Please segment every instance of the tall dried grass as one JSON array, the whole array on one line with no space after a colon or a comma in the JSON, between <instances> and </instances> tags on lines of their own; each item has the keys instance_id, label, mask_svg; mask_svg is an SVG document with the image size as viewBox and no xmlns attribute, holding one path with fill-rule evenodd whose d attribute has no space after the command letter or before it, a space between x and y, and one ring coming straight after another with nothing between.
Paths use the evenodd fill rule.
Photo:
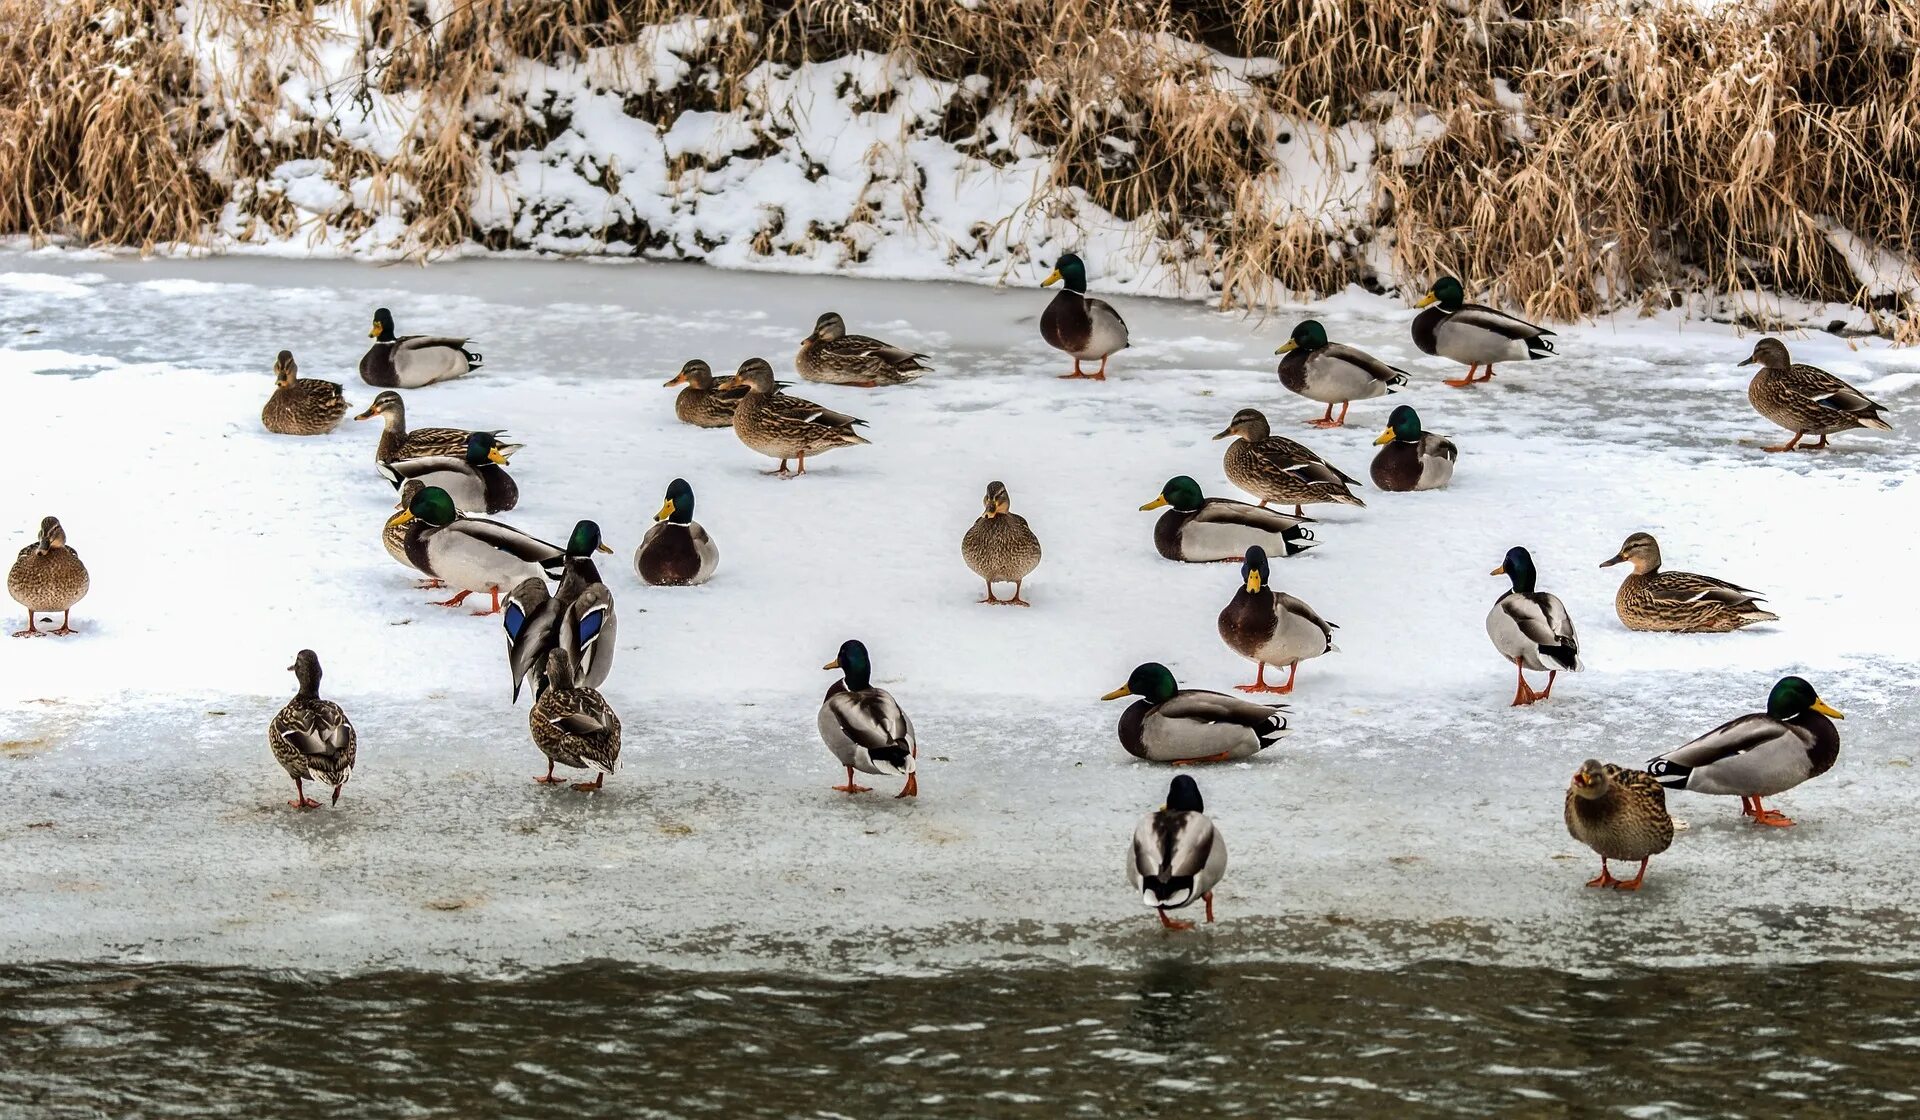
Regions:
<instances>
[{"instance_id":1,"label":"tall dried grass","mask_svg":"<svg viewBox=\"0 0 1920 1120\"><path fill-rule=\"evenodd\" d=\"M720 80L630 99L629 110L665 126L684 109L736 107L752 68L881 51L937 78L986 77L984 104L1015 105L1021 129L1054 157L1034 206L1069 209L1074 189L1212 271L1225 303L1262 304L1276 295L1374 283L1381 249L1402 276L1453 272L1542 318L1564 319L1633 301L1660 306L1689 292L1762 290L1877 306L1889 331L1917 336L1915 307L1871 297L1830 240L1836 227L1910 260L1920 258L1914 199L1920 187L1920 0L1732 0L1707 14L1687 0L975 0L483 0L425 7L407 0L345 0L367 21L370 88L424 95L411 141L385 162L311 132L305 141L268 128L273 77L253 71L196 79L170 5L149 0L0 0L0 229L142 245L198 237L226 199L219 183L256 179L274 160L323 155L404 195L416 244L428 250L475 237L467 206L481 150L472 113L517 57L564 63L678 18L705 17L720 27L702 64ZM1370 218L1344 230L1274 206L1272 153L1286 143L1319 144L1337 165L1348 158L1330 138L1343 126L1381 124L1410 110L1437 115L1445 132L1410 163L1383 153ZM206 0L256 41L298 41L317 17L315 0ZM1267 63L1244 81L1223 81L1212 60L1164 37ZM1496 84L1524 97L1523 118Z\"/></svg>"}]
</instances>

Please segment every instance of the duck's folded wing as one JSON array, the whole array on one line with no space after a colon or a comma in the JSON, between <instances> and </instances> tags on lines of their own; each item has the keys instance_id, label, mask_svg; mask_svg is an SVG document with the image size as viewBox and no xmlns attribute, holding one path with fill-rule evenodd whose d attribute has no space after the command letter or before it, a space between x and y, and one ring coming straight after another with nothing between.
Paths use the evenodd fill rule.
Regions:
<instances>
[{"instance_id":1,"label":"duck's folded wing","mask_svg":"<svg viewBox=\"0 0 1920 1120\"><path fill-rule=\"evenodd\" d=\"M1513 622L1526 640L1537 646L1555 645L1559 641L1546 612L1533 597L1520 594L1510 593L1500 599L1496 607Z\"/></svg>"},{"instance_id":2,"label":"duck's folded wing","mask_svg":"<svg viewBox=\"0 0 1920 1120\"><path fill-rule=\"evenodd\" d=\"M1450 439L1430 433L1425 433L1422 440L1421 453L1426 456L1443 458L1449 461L1457 461L1457 449L1455 445Z\"/></svg>"},{"instance_id":3,"label":"duck's folded wing","mask_svg":"<svg viewBox=\"0 0 1920 1120\"><path fill-rule=\"evenodd\" d=\"M1171 879L1196 877L1205 868L1217 835L1210 819L1202 813L1171 811L1162 809L1142 821L1135 835L1135 861L1143 878Z\"/></svg>"},{"instance_id":4,"label":"duck's folded wing","mask_svg":"<svg viewBox=\"0 0 1920 1120\"><path fill-rule=\"evenodd\" d=\"M840 692L829 697L826 706L843 732L857 745L872 750L911 742L911 726L903 711L887 692L877 689L866 689L859 692Z\"/></svg>"},{"instance_id":5,"label":"duck's folded wing","mask_svg":"<svg viewBox=\"0 0 1920 1120\"><path fill-rule=\"evenodd\" d=\"M1230 499L1212 498L1204 500L1200 509L1193 514L1192 520L1197 523L1242 526L1269 533L1282 533L1315 520L1311 517L1299 516Z\"/></svg>"},{"instance_id":6,"label":"duck's folded wing","mask_svg":"<svg viewBox=\"0 0 1920 1120\"><path fill-rule=\"evenodd\" d=\"M876 358L891 366L898 367L911 365L929 360L927 355L918 353L865 336L846 336L844 342L854 344L848 348L859 356Z\"/></svg>"},{"instance_id":7,"label":"duck's folded wing","mask_svg":"<svg viewBox=\"0 0 1920 1120\"><path fill-rule=\"evenodd\" d=\"M802 423L818 424L831 427L848 428L858 425L865 425L866 421L824 407L800 398L783 395L773 398L781 404L781 419Z\"/></svg>"},{"instance_id":8,"label":"duck's folded wing","mask_svg":"<svg viewBox=\"0 0 1920 1120\"><path fill-rule=\"evenodd\" d=\"M416 350L434 348L464 349L469 338L460 338L418 335L400 337L396 342L397 348L404 350Z\"/></svg>"},{"instance_id":9,"label":"duck's folded wing","mask_svg":"<svg viewBox=\"0 0 1920 1120\"><path fill-rule=\"evenodd\" d=\"M519 559L534 563L542 563L564 554L564 549L533 537L511 526L484 518L470 517L458 517L447 528L507 553Z\"/></svg>"},{"instance_id":10,"label":"duck's folded wing","mask_svg":"<svg viewBox=\"0 0 1920 1120\"><path fill-rule=\"evenodd\" d=\"M1332 631L1335 627L1318 615L1314 609L1304 601L1284 592L1276 592L1275 596L1279 606L1285 613L1309 623L1321 630L1330 648L1333 640Z\"/></svg>"},{"instance_id":11,"label":"duck's folded wing","mask_svg":"<svg viewBox=\"0 0 1920 1120\"><path fill-rule=\"evenodd\" d=\"M1103 314L1110 317L1119 326L1124 330L1127 329L1124 320L1113 306L1105 301L1088 297L1085 301L1088 307L1090 316Z\"/></svg>"},{"instance_id":12,"label":"duck's folded wing","mask_svg":"<svg viewBox=\"0 0 1920 1120\"><path fill-rule=\"evenodd\" d=\"M1320 351L1319 361L1343 363L1356 368L1375 380L1391 384L1408 376L1405 371L1391 366L1358 348L1338 343L1328 345Z\"/></svg>"},{"instance_id":13,"label":"duck's folded wing","mask_svg":"<svg viewBox=\"0 0 1920 1120\"><path fill-rule=\"evenodd\" d=\"M1786 725L1763 713L1753 713L1730 721L1674 750L1660 756L1653 761L1667 761L1689 769L1697 769L1715 763L1724 764L1741 757L1784 745L1798 745L1798 740Z\"/></svg>"},{"instance_id":14,"label":"duck's folded wing","mask_svg":"<svg viewBox=\"0 0 1920 1120\"><path fill-rule=\"evenodd\" d=\"M464 456L430 455L389 461L378 464L380 473L398 489L409 479L421 478L440 472L471 473L471 469Z\"/></svg>"},{"instance_id":15,"label":"duck's folded wing","mask_svg":"<svg viewBox=\"0 0 1920 1120\"><path fill-rule=\"evenodd\" d=\"M1660 578L1653 581L1650 590L1655 598L1682 602L1715 601L1735 605L1746 604L1763 597L1761 593L1712 577L1686 572L1662 572Z\"/></svg>"},{"instance_id":16,"label":"duck's folded wing","mask_svg":"<svg viewBox=\"0 0 1920 1120\"><path fill-rule=\"evenodd\" d=\"M1521 340L1542 335L1552 335L1552 331L1487 306L1469 303L1448 317L1448 323L1477 328L1514 340Z\"/></svg>"},{"instance_id":17,"label":"duck's folded wing","mask_svg":"<svg viewBox=\"0 0 1920 1120\"><path fill-rule=\"evenodd\" d=\"M1791 389L1816 403L1854 415L1879 411L1883 408L1842 379L1816 367L1794 364L1785 375Z\"/></svg>"}]
</instances>

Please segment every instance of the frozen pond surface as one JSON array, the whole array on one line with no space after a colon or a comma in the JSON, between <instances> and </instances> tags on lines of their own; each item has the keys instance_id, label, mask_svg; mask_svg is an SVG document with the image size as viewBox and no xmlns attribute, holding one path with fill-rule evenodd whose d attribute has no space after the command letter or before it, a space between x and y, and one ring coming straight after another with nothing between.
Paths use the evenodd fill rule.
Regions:
<instances>
[{"instance_id":1,"label":"frozen pond surface","mask_svg":"<svg viewBox=\"0 0 1920 1120\"><path fill-rule=\"evenodd\" d=\"M1280 389L1271 353L1294 316L1258 321L1184 304L1118 300L1137 340L1105 385L1054 380L1063 365L1037 338L1040 291L726 273L687 266L485 261L416 268L246 260L142 263L0 257L0 379L8 417L0 523L16 549L44 513L58 514L94 575L75 638L0 645L0 959L157 960L321 968L515 968L611 957L673 967L885 972L993 961L1125 963L1168 952L1204 959L1388 964L1433 957L1585 969L1617 964L1909 957L1916 929L1915 662L1920 354L1820 336L1788 344L1890 405L1895 433L1847 433L1828 455L1762 455L1779 436L1745 402L1747 339L1721 327L1628 320L1560 331L1561 359L1504 368L1490 388L1455 392L1407 337L1408 310L1360 296L1315 308L1331 332L1414 372L1403 401L1462 448L1454 487L1322 514L1319 549L1276 566L1274 581L1340 624L1341 652L1302 668L1291 737L1255 761L1196 774L1234 855L1216 927L1170 942L1126 890L1119 869L1134 817L1159 803L1170 773L1126 757L1112 731L1123 705L1097 702L1141 660L1164 660L1189 685L1222 689L1251 675L1214 632L1236 570L1161 561L1140 505L1178 472L1230 497L1213 434L1246 405L1361 478L1392 400L1356 404L1346 431L1306 430L1318 407ZM627 725L623 768L595 798L534 786L542 762L509 695L498 623L428 606L377 541L393 496L373 472L370 423L310 441L269 436L258 425L275 350L294 349L304 375L340 379L358 410L373 394L354 374L371 309L386 305L403 332L472 333L487 365L470 379L407 394L411 423L511 429L522 505L503 519L553 540L593 516L619 554L603 563L623 617L609 697ZM1745 711L1784 672L1803 673L1847 716L1836 770L1780 800L1801 828L1753 830L1730 800L1673 794L1685 830L1637 897L1581 889L1594 867L1560 824L1562 790L1583 757L1634 764ZM724 371L757 353L784 371L817 313L832 308L861 330L932 353L939 371L901 390L795 389L870 420L874 446L830 453L797 482L772 479L730 433L678 426L662 381L693 355ZM828 660L844 638L861 637L921 732L923 797L846 799L813 723ZM1781 622L1729 637L1629 634L1611 613L1618 570L1595 566L1641 528L1660 536L1669 564L1763 589ZM338 809L296 815L263 738L297 648L313 647L361 735L361 764ZM1579 621L1588 668L1532 709L1507 709L1513 676L1488 646L1481 619L1505 582L1486 573L1521 543ZM986 608L957 548L988 479L1003 479L1047 549L1023 612ZM631 574L632 549L673 476L689 478L724 561L705 589L648 589Z\"/></svg>"}]
</instances>

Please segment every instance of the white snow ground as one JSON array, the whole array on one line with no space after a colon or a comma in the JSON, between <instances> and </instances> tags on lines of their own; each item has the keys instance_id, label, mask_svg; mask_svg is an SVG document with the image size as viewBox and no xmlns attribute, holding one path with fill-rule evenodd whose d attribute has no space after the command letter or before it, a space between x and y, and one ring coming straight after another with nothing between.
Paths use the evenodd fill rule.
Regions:
<instances>
[{"instance_id":1,"label":"white snow ground","mask_svg":"<svg viewBox=\"0 0 1920 1120\"><path fill-rule=\"evenodd\" d=\"M1774 432L1744 402L1746 339L1720 327L1626 320L1560 331L1561 359L1505 368L1490 388L1452 391L1406 336L1411 311L1364 295L1317 306L1330 331L1414 371L1402 400L1462 447L1454 487L1322 514L1321 548L1277 567L1274 580L1341 624L1341 652L1303 667L1290 738L1255 761L1196 773L1234 854L1214 928L1170 942L1122 883L1121 858L1135 816L1158 804L1171 773L1125 756L1112 730L1124 705L1098 702L1139 660L1165 660L1188 685L1223 688L1251 677L1214 631L1237 570L1162 562L1140 505L1176 472L1228 495L1213 434L1249 404L1359 477L1393 400L1359 404L1344 432L1303 428L1319 408L1280 389L1271 352L1295 316L1260 321L1170 302L1122 300L1137 341L1105 385L1054 380L1063 363L1036 338L1042 291L733 274L691 266L489 261L416 268L252 260L107 262L54 255L0 257L1 524L15 549L46 512L60 515L94 575L73 639L0 642L0 959L180 960L277 966L505 968L602 957L716 968L915 969L988 960L1124 961L1159 952L1376 964L1430 956L1590 967L1621 961L1908 956L1915 931L1914 634L1920 354L1820 336L1789 345L1891 405L1896 433L1848 433L1828 455L1762 455ZM371 310L382 304L405 332L473 332L487 366L469 379L408 394L411 422L511 428L523 503L504 519L556 540L582 515L605 527L622 627L609 696L626 722L625 766L596 797L533 785L542 763L509 696L498 622L427 605L376 539L393 497L372 471L373 424L309 440L268 436L257 423L278 348L369 401L354 372ZM1729 800L1673 795L1685 830L1636 896L1582 889L1595 861L1564 834L1559 808L1568 775L1588 755L1632 764L1748 710L1783 672L1802 672L1847 716L1837 769L1778 802L1802 827L1756 831ZM722 371L757 353L784 370L817 312L932 353L940 370L900 390L795 389L870 419L874 445L827 454L800 481L775 480L730 433L678 426L662 380L696 354ZM825 663L845 637L861 637L921 731L923 798L846 797L813 725ZM1731 636L1630 635L1610 610L1619 570L1595 567L1637 529L1656 532L1671 563L1764 589L1782 622ZM361 763L338 808L297 814L262 737L297 648L313 647L361 735ZM1579 621L1589 672L1562 680L1551 703L1509 710L1513 676L1487 645L1481 619L1506 582L1486 573L1522 542ZM982 607L957 543L996 477L1044 541L1029 612ZM649 589L631 575L630 553L672 476L687 476L724 561L707 588Z\"/></svg>"}]
</instances>

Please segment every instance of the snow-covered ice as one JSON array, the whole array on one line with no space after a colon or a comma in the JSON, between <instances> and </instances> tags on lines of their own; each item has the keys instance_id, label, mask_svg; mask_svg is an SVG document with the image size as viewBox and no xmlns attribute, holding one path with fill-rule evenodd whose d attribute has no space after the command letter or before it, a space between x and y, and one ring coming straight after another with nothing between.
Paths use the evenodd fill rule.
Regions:
<instances>
[{"instance_id":1,"label":"snow-covered ice","mask_svg":"<svg viewBox=\"0 0 1920 1120\"><path fill-rule=\"evenodd\" d=\"M8 416L0 521L12 549L56 513L94 574L73 638L0 644L0 957L501 968L607 956L676 966L913 969L986 959L1129 960L1168 944L1120 875L1132 820L1158 803L1171 772L1126 757L1112 731L1123 705L1098 702L1140 660L1163 660L1190 686L1223 688L1251 677L1214 631L1236 568L1161 561L1142 504L1174 473L1229 496L1213 434L1246 405L1361 478L1390 405L1407 402L1462 449L1454 486L1320 513L1320 548L1275 567L1274 581L1341 625L1340 652L1302 667L1290 738L1254 761L1196 773L1234 855L1216 926L1175 943L1198 955L1381 963L1435 956L1593 967L1617 961L1901 956L1914 935L1916 661L1914 441L1920 354L1825 336L1788 338L1793 350L1888 403L1895 433L1847 432L1828 455L1763 455L1778 435L1745 402L1747 338L1722 327L1628 319L1560 330L1560 359L1508 367L1484 390L1440 387L1455 371L1413 349L1399 304L1349 293L1314 307L1333 335L1414 371L1409 392L1356 406L1346 431L1306 430L1318 407L1279 388L1271 352L1297 316L1252 319L1173 302L1121 299L1136 340L1105 385L1054 380L1065 367L1037 338L1040 290L729 273L683 265L462 261L426 269L253 260L137 261L0 257L0 376ZM593 516L619 554L604 563L624 622L608 695L627 726L623 769L592 798L532 784L542 762L512 705L498 622L431 606L377 541L393 495L372 469L373 424L310 440L269 436L257 421L282 346L362 408L373 393L353 375L372 309L385 305L403 332L472 333L487 365L468 379L407 394L411 423L510 428L523 503L503 519L553 540ZM1635 763L1762 703L1773 679L1800 672L1848 716L1836 770L1779 800L1801 828L1745 828L1731 800L1674 794L1669 804L1689 824L1636 897L1581 889L1594 859L1564 834L1560 797L1583 757ZM939 371L898 390L795 389L870 420L873 445L823 455L799 481L774 480L732 434L677 425L662 380L695 355L723 371L756 354L785 370L818 312L833 309L851 327L932 353ZM813 725L828 658L859 636L921 732L922 798L846 797ZM1659 536L1669 563L1763 589L1781 622L1728 637L1629 634L1611 613L1619 570L1596 565L1641 528ZM361 735L361 764L338 809L296 814L263 737L298 648L313 647ZM1550 703L1509 710L1513 675L1488 646L1481 619L1505 582L1486 573L1522 543L1579 622L1588 672L1561 680ZM957 548L990 479L1004 480L1047 550L1022 611L984 607ZM724 560L705 588L644 588L630 555L672 477L688 477Z\"/></svg>"}]
</instances>

